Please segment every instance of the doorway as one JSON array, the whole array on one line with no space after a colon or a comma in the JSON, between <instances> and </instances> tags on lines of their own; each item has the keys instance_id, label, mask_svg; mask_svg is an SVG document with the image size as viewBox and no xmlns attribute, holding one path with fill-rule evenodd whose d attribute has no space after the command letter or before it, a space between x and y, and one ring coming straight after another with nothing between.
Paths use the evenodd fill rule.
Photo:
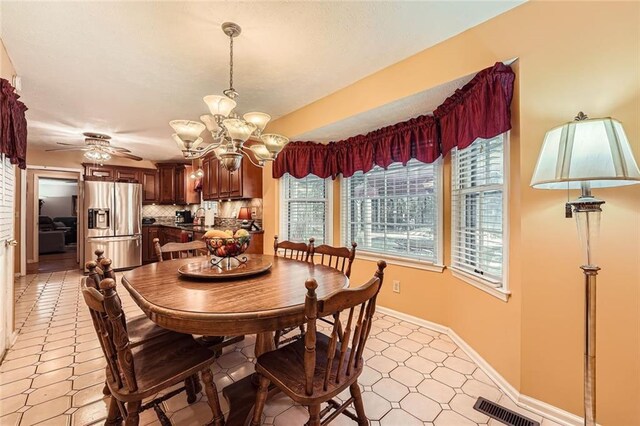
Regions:
<instances>
[{"instance_id":1,"label":"doorway","mask_svg":"<svg viewBox=\"0 0 640 426\"><path fill-rule=\"evenodd\" d=\"M82 198L79 173L63 171L28 169L27 176L27 274L55 272L80 268L79 263L82 242L80 237L82 227L81 218L78 214Z\"/></svg>"}]
</instances>

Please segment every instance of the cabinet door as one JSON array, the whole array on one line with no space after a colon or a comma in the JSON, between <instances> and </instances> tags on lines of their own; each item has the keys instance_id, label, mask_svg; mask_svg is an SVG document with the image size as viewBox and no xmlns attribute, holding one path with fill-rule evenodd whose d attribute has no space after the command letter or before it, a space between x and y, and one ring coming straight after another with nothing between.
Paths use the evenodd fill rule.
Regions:
<instances>
[{"instance_id":1,"label":"cabinet door","mask_svg":"<svg viewBox=\"0 0 640 426\"><path fill-rule=\"evenodd\" d=\"M262 186L263 181L262 176L263 169L253 165L250 161L243 160L242 171L243 169L241 185L242 190L241 197L244 198L262 198L263 184Z\"/></svg>"},{"instance_id":2,"label":"cabinet door","mask_svg":"<svg viewBox=\"0 0 640 426\"><path fill-rule=\"evenodd\" d=\"M159 202L163 204L174 204L176 191L175 186L176 180L174 175L175 167L159 167L159 182L160 186L159 197Z\"/></svg>"},{"instance_id":3,"label":"cabinet door","mask_svg":"<svg viewBox=\"0 0 640 426\"><path fill-rule=\"evenodd\" d=\"M114 171L113 167L90 164L86 164L85 167L85 177L89 177L93 180L101 180L110 181L114 180L115 176L114 175Z\"/></svg>"},{"instance_id":4,"label":"cabinet door","mask_svg":"<svg viewBox=\"0 0 640 426\"><path fill-rule=\"evenodd\" d=\"M155 226L143 226L143 250L142 259L143 263L151 263L157 261L155 253L155 249L153 241L155 238L159 238L160 233L159 231L159 227Z\"/></svg>"},{"instance_id":5,"label":"cabinet door","mask_svg":"<svg viewBox=\"0 0 640 426\"><path fill-rule=\"evenodd\" d=\"M217 200L221 197L220 192L220 168L219 161L216 157L211 157L210 162L210 173L209 188L210 196L212 200Z\"/></svg>"},{"instance_id":6,"label":"cabinet door","mask_svg":"<svg viewBox=\"0 0 640 426\"><path fill-rule=\"evenodd\" d=\"M219 199L230 199L230 185L231 177L229 172L223 167L219 165Z\"/></svg>"},{"instance_id":7,"label":"cabinet door","mask_svg":"<svg viewBox=\"0 0 640 426\"><path fill-rule=\"evenodd\" d=\"M210 162L210 157L205 157L202 161L203 178L202 179L202 196L203 200L211 200L210 183L209 185L210 179L210 169L211 171Z\"/></svg>"},{"instance_id":8,"label":"cabinet door","mask_svg":"<svg viewBox=\"0 0 640 426\"><path fill-rule=\"evenodd\" d=\"M142 178L142 187L143 197L142 201L144 205L145 204L155 203L159 202L159 176L157 170L150 170L141 172Z\"/></svg>"},{"instance_id":9,"label":"cabinet door","mask_svg":"<svg viewBox=\"0 0 640 426\"><path fill-rule=\"evenodd\" d=\"M186 204L186 185L185 166L176 166L175 171L175 195L174 199L176 204Z\"/></svg>"},{"instance_id":10,"label":"cabinet door","mask_svg":"<svg viewBox=\"0 0 640 426\"><path fill-rule=\"evenodd\" d=\"M245 162L248 162L245 157L243 160L243 164L237 171L229 172L229 198L243 198L243 166Z\"/></svg>"},{"instance_id":11,"label":"cabinet door","mask_svg":"<svg viewBox=\"0 0 640 426\"><path fill-rule=\"evenodd\" d=\"M132 182L137 183L141 181L140 171L136 169L120 168L115 168L115 180L121 182Z\"/></svg>"}]
</instances>

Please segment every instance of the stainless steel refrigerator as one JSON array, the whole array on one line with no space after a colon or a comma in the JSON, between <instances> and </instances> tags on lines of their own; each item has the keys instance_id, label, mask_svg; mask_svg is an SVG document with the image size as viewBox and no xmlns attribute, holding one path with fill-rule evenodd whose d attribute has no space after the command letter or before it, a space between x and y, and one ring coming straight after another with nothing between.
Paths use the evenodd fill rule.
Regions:
<instances>
[{"instance_id":1,"label":"stainless steel refrigerator","mask_svg":"<svg viewBox=\"0 0 640 426\"><path fill-rule=\"evenodd\" d=\"M85 253L83 262L95 259L95 249L104 249L105 257L112 259L112 268L117 269L122 269L140 266L142 262L142 237L141 233L142 189L142 184L113 182L84 181L84 205L83 212L85 216L84 229Z\"/></svg>"}]
</instances>

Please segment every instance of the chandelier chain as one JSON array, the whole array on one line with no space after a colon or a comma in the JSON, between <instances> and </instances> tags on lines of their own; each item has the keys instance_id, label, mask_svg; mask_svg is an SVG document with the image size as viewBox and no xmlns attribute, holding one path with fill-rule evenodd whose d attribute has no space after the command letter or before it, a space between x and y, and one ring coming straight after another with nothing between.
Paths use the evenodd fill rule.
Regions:
<instances>
[{"instance_id":1,"label":"chandelier chain","mask_svg":"<svg viewBox=\"0 0 640 426\"><path fill-rule=\"evenodd\" d=\"M232 91L234 90L233 85L233 40L234 36L230 36L230 80L229 84L230 86L230 90Z\"/></svg>"}]
</instances>

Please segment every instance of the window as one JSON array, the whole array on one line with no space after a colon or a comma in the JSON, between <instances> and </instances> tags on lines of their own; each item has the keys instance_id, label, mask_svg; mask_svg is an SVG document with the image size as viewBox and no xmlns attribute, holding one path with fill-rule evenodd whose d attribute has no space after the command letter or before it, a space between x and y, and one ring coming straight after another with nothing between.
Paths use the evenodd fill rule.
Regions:
<instances>
[{"instance_id":1,"label":"window","mask_svg":"<svg viewBox=\"0 0 640 426\"><path fill-rule=\"evenodd\" d=\"M281 179L281 234L279 239L300 242L306 242L313 236L317 245L331 242L331 213L330 207L331 193L331 182L313 175L309 175L302 179L296 179L287 174Z\"/></svg>"},{"instance_id":2,"label":"window","mask_svg":"<svg viewBox=\"0 0 640 426\"><path fill-rule=\"evenodd\" d=\"M491 139L479 139L464 150L452 150L452 184L451 209L452 213L451 263L454 270L460 272L474 284L487 285L506 293L504 267L506 259L506 245L504 241L506 226L505 194L506 188L505 167L504 163L506 133Z\"/></svg>"},{"instance_id":3,"label":"window","mask_svg":"<svg viewBox=\"0 0 640 426\"><path fill-rule=\"evenodd\" d=\"M431 164L425 164L412 159L405 167L399 163L390 165L386 170L378 166L366 173L358 172L353 176L342 181L342 234L344 243L357 242L359 251L387 254L393 257L407 258L440 265L440 252L439 248L441 219L440 209L440 181L441 169L440 160Z\"/></svg>"}]
</instances>

